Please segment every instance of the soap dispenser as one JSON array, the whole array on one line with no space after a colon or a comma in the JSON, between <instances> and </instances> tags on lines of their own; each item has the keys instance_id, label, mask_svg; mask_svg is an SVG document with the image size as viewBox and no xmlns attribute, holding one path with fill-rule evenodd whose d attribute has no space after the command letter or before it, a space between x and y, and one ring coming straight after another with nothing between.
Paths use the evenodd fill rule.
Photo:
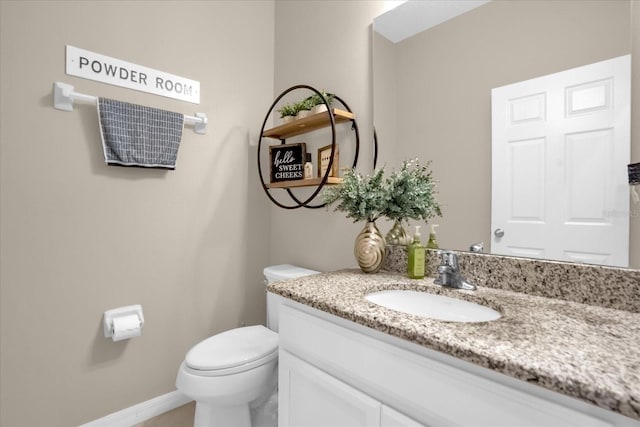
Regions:
<instances>
[{"instance_id":1,"label":"soap dispenser","mask_svg":"<svg viewBox=\"0 0 640 427\"><path fill-rule=\"evenodd\" d=\"M425 248L421 244L420 226L416 226L415 234L414 234L412 242L408 247L408 277L414 279L422 279L425 275Z\"/></svg>"},{"instance_id":2,"label":"soap dispenser","mask_svg":"<svg viewBox=\"0 0 640 427\"><path fill-rule=\"evenodd\" d=\"M312 162L311 153L306 153L306 161L304 165L304 179L309 179L313 178L313 166Z\"/></svg>"},{"instance_id":3,"label":"soap dispenser","mask_svg":"<svg viewBox=\"0 0 640 427\"><path fill-rule=\"evenodd\" d=\"M431 230L429 235L429 239L426 247L430 249L439 249L439 246L436 239L436 228L440 225L436 224L432 224L431 226Z\"/></svg>"}]
</instances>

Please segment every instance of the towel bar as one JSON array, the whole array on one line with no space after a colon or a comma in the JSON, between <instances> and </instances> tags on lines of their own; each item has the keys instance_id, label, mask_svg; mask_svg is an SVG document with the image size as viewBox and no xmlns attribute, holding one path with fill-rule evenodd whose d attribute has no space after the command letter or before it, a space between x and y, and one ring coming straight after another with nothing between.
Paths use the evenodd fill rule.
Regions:
<instances>
[{"instance_id":1,"label":"towel bar","mask_svg":"<svg viewBox=\"0 0 640 427\"><path fill-rule=\"evenodd\" d=\"M73 111L73 102L76 101L97 104L97 97L80 93L74 92L74 88L72 85L59 82L54 82L54 108L64 111ZM195 113L195 116L184 115L184 120L186 124L194 124L194 132L198 134L205 134L208 120L205 113Z\"/></svg>"}]
</instances>

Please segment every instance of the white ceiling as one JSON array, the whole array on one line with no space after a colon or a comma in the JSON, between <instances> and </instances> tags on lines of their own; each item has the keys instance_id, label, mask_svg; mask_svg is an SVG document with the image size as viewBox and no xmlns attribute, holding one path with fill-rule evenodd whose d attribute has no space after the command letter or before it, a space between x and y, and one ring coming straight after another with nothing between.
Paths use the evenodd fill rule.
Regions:
<instances>
[{"instance_id":1,"label":"white ceiling","mask_svg":"<svg viewBox=\"0 0 640 427\"><path fill-rule=\"evenodd\" d=\"M473 9L478 7L486 3L491 0L409 0L381 15L374 19L373 27L376 32L382 35L389 40L396 43Z\"/></svg>"}]
</instances>

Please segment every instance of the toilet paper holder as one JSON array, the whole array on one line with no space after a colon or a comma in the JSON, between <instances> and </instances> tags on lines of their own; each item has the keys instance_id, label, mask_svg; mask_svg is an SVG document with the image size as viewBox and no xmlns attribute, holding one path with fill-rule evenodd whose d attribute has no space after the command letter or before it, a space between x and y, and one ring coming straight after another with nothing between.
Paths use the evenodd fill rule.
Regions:
<instances>
[{"instance_id":1,"label":"toilet paper holder","mask_svg":"<svg viewBox=\"0 0 640 427\"><path fill-rule=\"evenodd\" d=\"M125 306L105 311L103 318L104 336L107 338L113 338L114 332L114 319L117 318L135 315L138 317L139 324L140 330L144 324L144 318L141 304L137 304L135 305Z\"/></svg>"}]
</instances>

